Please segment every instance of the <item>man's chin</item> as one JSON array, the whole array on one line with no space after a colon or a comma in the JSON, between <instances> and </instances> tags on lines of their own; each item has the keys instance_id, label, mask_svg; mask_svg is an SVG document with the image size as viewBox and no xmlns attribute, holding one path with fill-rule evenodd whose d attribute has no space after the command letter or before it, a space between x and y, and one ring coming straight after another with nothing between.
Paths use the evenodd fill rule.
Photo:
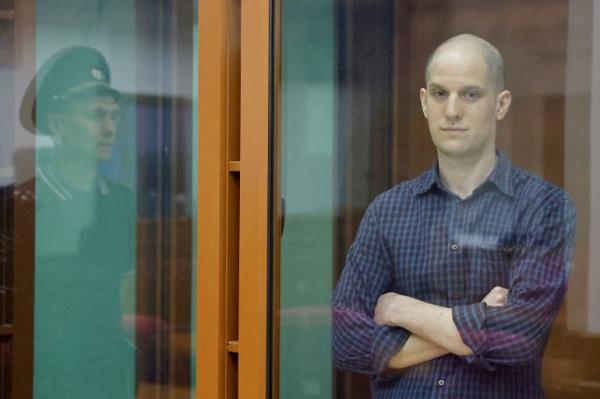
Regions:
<instances>
[{"instance_id":1,"label":"man's chin","mask_svg":"<svg viewBox=\"0 0 600 399\"><path fill-rule=\"evenodd\" d=\"M100 150L97 155L97 159L100 161L110 161L112 157L112 151L110 150L106 151L104 150Z\"/></svg>"},{"instance_id":2,"label":"man's chin","mask_svg":"<svg viewBox=\"0 0 600 399\"><path fill-rule=\"evenodd\" d=\"M444 145L438 145L437 150L439 154L451 158L458 158L466 156L470 153L469 149L461 145L452 145L449 143L444 143ZM460 143L455 143L458 144Z\"/></svg>"},{"instance_id":3,"label":"man's chin","mask_svg":"<svg viewBox=\"0 0 600 399\"><path fill-rule=\"evenodd\" d=\"M488 154L488 148L474 148L470 147L466 148L463 146L437 146L438 156L443 156L449 159L461 159L466 160L481 159L485 158ZM491 152L494 152L494 148L492 148Z\"/></svg>"}]
</instances>

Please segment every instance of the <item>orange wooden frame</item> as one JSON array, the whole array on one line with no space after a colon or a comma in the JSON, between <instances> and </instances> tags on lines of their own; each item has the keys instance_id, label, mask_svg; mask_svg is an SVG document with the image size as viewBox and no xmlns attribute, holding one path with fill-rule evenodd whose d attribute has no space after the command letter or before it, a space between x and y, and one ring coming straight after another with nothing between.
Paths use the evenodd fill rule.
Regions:
<instances>
[{"instance_id":1,"label":"orange wooden frame","mask_svg":"<svg viewBox=\"0 0 600 399\"><path fill-rule=\"evenodd\" d=\"M224 273L225 251L225 215L226 139L227 91L225 1L198 1L198 149L197 246L196 265L197 269L196 304L196 398L223 398L225 389L224 378L224 361L225 333L224 305L225 277Z\"/></svg>"},{"instance_id":2,"label":"orange wooden frame","mask_svg":"<svg viewBox=\"0 0 600 399\"><path fill-rule=\"evenodd\" d=\"M208 0L198 3L198 201L197 242L196 397L205 399L220 398L264 399L267 393L268 222L269 172L269 75L270 1Z\"/></svg>"},{"instance_id":3,"label":"orange wooden frame","mask_svg":"<svg viewBox=\"0 0 600 399\"><path fill-rule=\"evenodd\" d=\"M240 145L242 166L240 184L240 307L239 399L266 399L267 361L267 294L268 239L269 135L269 40L270 35L269 0L258 0L253 2L243 1L241 11L242 20L241 31L241 72Z\"/></svg>"}]
</instances>

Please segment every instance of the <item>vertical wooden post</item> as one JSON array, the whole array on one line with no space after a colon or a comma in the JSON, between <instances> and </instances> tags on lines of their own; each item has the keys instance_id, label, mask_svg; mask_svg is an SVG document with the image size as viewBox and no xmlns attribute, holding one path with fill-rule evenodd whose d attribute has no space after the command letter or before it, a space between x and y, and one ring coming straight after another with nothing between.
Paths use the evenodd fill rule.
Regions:
<instances>
[{"instance_id":1,"label":"vertical wooden post","mask_svg":"<svg viewBox=\"0 0 600 399\"><path fill-rule=\"evenodd\" d=\"M269 184L269 80L270 0L243 2L236 0L206 0L198 3L198 122L198 165L197 322L196 328L197 374L196 383L197 397L204 399L221 398L264 399L267 394L267 344Z\"/></svg>"},{"instance_id":2,"label":"vertical wooden post","mask_svg":"<svg viewBox=\"0 0 600 399\"><path fill-rule=\"evenodd\" d=\"M227 1L221 0L198 1L198 140L197 257L196 261L197 275L196 360L196 398L224 398L225 388L225 308L226 200L227 155L226 151L227 135Z\"/></svg>"},{"instance_id":3,"label":"vertical wooden post","mask_svg":"<svg viewBox=\"0 0 600 399\"><path fill-rule=\"evenodd\" d=\"M241 136L240 215L240 311L239 328L240 334L239 369L239 399L265 399L267 394L267 333L268 279L269 149L269 80L270 0L259 0L250 2L242 2L241 13L241 93L240 124Z\"/></svg>"}]
</instances>

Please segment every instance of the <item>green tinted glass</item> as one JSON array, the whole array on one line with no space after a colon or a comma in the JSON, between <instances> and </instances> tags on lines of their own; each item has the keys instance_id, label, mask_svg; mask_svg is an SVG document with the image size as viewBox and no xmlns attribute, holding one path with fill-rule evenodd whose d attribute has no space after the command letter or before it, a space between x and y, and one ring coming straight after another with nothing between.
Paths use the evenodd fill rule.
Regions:
<instances>
[{"instance_id":1,"label":"green tinted glass","mask_svg":"<svg viewBox=\"0 0 600 399\"><path fill-rule=\"evenodd\" d=\"M38 1L30 7L31 44L35 44L35 75L20 105L21 124L35 140L35 147L24 148L35 153L28 164L19 166L22 177L14 181L15 192L24 193L21 207L35 217L31 232L21 231L34 245L33 314L33 398L128 398L191 393L192 369L193 236L195 211L194 92L195 58L194 1L145 2L105 0L101 1Z\"/></svg>"}]
</instances>

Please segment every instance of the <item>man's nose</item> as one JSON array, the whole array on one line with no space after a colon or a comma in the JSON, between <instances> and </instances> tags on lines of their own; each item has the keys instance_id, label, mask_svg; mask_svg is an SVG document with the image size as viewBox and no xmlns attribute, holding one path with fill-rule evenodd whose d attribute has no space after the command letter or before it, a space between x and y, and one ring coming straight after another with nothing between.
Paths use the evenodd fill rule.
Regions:
<instances>
[{"instance_id":1,"label":"man's nose","mask_svg":"<svg viewBox=\"0 0 600 399\"><path fill-rule=\"evenodd\" d=\"M106 115L102 120L102 130L105 135L113 135L116 133L117 127L117 123L116 119L109 115Z\"/></svg>"},{"instance_id":2,"label":"man's nose","mask_svg":"<svg viewBox=\"0 0 600 399\"><path fill-rule=\"evenodd\" d=\"M448 100L446 104L445 113L447 118L451 120L455 120L460 118L461 116L461 110L459 100L455 94L451 94L448 98Z\"/></svg>"}]
</instances>

